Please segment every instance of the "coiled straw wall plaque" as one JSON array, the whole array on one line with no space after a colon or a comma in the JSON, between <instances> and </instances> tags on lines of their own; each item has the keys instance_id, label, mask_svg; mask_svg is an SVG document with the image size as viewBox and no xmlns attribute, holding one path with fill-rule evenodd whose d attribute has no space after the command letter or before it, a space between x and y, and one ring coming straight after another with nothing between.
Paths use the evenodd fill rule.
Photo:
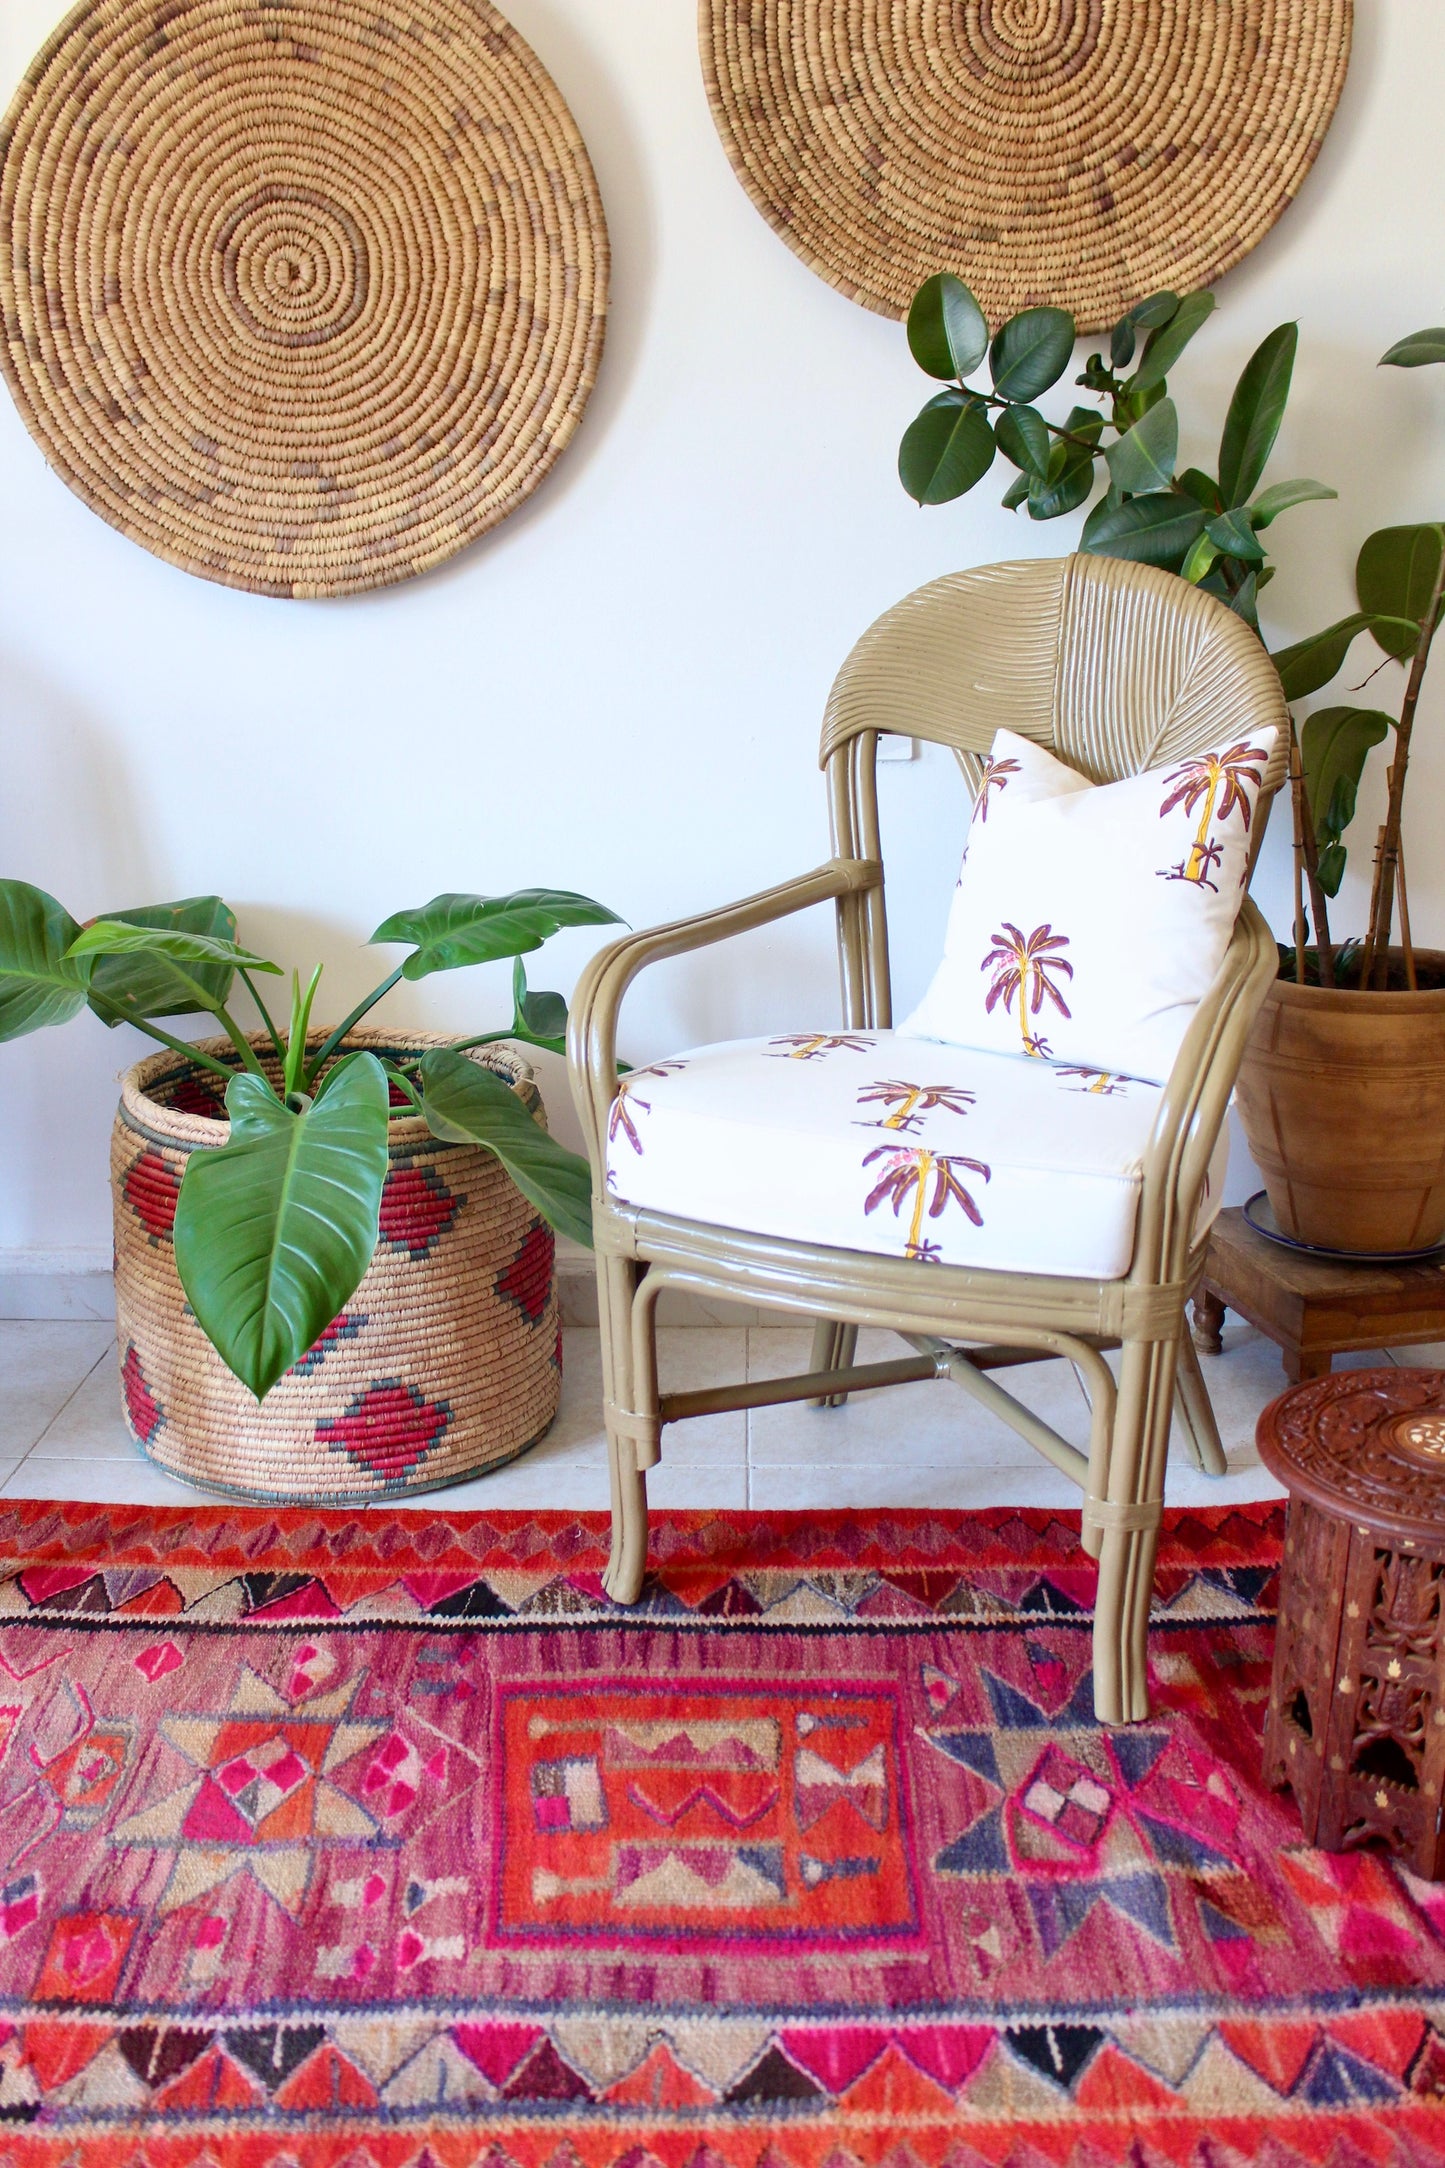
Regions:
<instances>
[{"instance_id":1,"label":"coiled straw wall plaque","mask_svg":"<svg viewBox=\"0 0 1445 2168\"><path fill-rule=\"evenodd\" d=\"M446 558L502 519L536 486L575 430L599 364L606 302L607 234L591 164L570 112L529 46L486 0L82 0L31 65L0 134L0 356L19 409L52 466L96 512L157 555L210 579L273 595L330 596L400 581Z\"/></svg>"},{"instance_id":2,"label":"coiled straw wall plaque","mask_svg":"<svg viewBox=\"0 0 1445 2168\"><path fill-rule=\"evenodd\" d=\"M993 323L1032 303L1069 307L1084 330L1102 328L1149 291L1205 286L1254 247L1299 188L1330 122L1345 74L1351 33L1351 0L700 0L700 42L707 87L724 146L754 205L813 270L869 309L900 317L923 279L946 268L966 279Z\"/></svg>"}]
</instances>

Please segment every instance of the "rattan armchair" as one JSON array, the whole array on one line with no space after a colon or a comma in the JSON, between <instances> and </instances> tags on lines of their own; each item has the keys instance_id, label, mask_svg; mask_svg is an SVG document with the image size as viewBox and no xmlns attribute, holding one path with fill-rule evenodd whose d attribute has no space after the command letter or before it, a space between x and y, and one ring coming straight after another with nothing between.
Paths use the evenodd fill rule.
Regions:
<instances>
[{"instance_id":1,"label":"rattan armchair","mask_svg":"<svg viewBox=\"0 0 1445 2168\"><path fill-rule=\"evenodd\" d=\"M1098 1281L917 1262L690 1221L617 1201L605 1184L607 1126L617 1087L618 1012L629 985L648 964L711 945L826 900L836 905L845 1030L891 1025L889 961L874 762L880 733L911 734L952 748L972 789L1000 725L1040 742L1098 782L1185 758L1232 734L1287 722L1277 678L1258 639L1220 604L1169 574L1116 561L1079 557L983 568L933 582L886 612L857 643L835 682L824 718L820 757L830 792L833 858L810 873L738 904L618 941L594 957L573 1000L568 1063L592 1167L613 1538L605 1588L624 1605L640 1595L647 1549L646 1471L660 1460L663 1426L695 1415L799 1399L834 1406L851 1391L930 1377L955 1381L1073 1479L1083 1492L1082 1544L1100 1565L1094 1632L1094 1700L1099 1719L1113 1724L1147 1716L1146 1637L1172 1412L1177 1398L1184 1438L1201 1467L1222 1474L1224 1458L1185 1320L1185 1304L1204 1266L1196 1211L1250 1024L1277 969L1277 949L1257 908L1246 897L1222 968L1191 1023L1158 1105L1143 1167L1132 1262L1122 1278ZM658 1297L671 1287L817 1319L811 1371L798 1377L703 1391L659 1393L655 1338ZM1075 1364L1092 1409L1087 1450L1080 1450L1005 1391L993 1373L1054 1356ZM914 1351L896 1362L858 1366L853 1358L860 1325L894 1329ZM1268 797L1284 777L1286 732L1281 726L1255 825L1256 850Z\"/></svg>"}]
</instances>

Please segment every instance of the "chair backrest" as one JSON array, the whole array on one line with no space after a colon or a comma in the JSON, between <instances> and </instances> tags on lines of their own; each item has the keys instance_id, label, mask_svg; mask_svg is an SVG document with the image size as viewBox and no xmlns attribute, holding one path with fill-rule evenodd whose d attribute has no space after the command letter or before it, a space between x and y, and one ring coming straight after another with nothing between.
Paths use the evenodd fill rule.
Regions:
<instances>
[{"instance_id":1,"label":"chair backrest","mask_svg":"<svg viewBox=\"0 0 1445 2168\"><path fill-rule=\"evenodd\" d=\"M1076 555L1064 558L1005 563L946 576L917 590L883 614L856 643L834 682L823 722L820 761L825 766L859 734L891 732L951 746L973 791L994 732L1002 726L1043 744L1096 782L1117 780L1275 723L1280 733L1265 779L1262 809L1287 772L1287 712L1277 676L1257 636L1220 602L1168 573L1119 560Z\"/></svg>"}]
</instances>

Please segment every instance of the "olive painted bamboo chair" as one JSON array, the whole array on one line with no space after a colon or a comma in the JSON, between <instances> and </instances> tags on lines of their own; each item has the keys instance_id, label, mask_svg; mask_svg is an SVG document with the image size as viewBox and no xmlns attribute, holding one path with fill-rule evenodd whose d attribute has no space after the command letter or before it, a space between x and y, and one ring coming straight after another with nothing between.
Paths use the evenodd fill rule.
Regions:
<instances>
[{"instance_id":1,"label":"olive painted bamboo chair","mask_svg":"<svg viewBox=\"0 0 1445 2168\"><path fill-rule=\"evenodd\" d=\"M647 1559L646 1471L660 1460L663 1426L696 1415L800 1399L836 1406L850 1391L931 1377L951 1378L1080 1485L1084 1547L1101 1565L1094 1629L1094 1698L1101 1721L1126 1722L1147 1715L1146 1638L1173 1401L1196 1462L1223 1474L1224 1458L1184 1315L1205 1258L1197 1210L1250 1023L1277 968L1277 949L1256 906L1245 898L1221 971L1192 1019L1156 1109L1139 1183L1132 1259L1122 1277L1098 1280L927 1263L671 1216L609 1195L606 1174L609 1122L615 1127L617 1014L629 985L646 965L719 942L825 900L836 904L845 1031L891 1026L890 981L875 772L879 734L911 734L952 748L972 791L999 726L1036 740L1099 783L1161 766L1268 724L1282 726L1255 818L1253 850L1286 765L1286 716L1277 678L1258 639L1222 605L1169 574L1117 561L1080 557L986 567L935 581L887 611L856 644L832 688L820 741L831 806L833 858L813 872L735 905L618 941L592 959L572 1005L568 1064L592 1167L613 1536L605 1587L622 1604L638 1599ZM655 1341L658 1296L669 1286L818 1318L809 1374L705 1391L659 1393ZM1092 1408L1087 1452L1065 1439L995 1382L993 1371L1058 1356L1075 1364ZM856 1335L861 1325L894 1329L915 1352L901 1361L857 1366ZM1103 1351L1122 1349L1117 1379Z\"/></svg>"}]
</instances>

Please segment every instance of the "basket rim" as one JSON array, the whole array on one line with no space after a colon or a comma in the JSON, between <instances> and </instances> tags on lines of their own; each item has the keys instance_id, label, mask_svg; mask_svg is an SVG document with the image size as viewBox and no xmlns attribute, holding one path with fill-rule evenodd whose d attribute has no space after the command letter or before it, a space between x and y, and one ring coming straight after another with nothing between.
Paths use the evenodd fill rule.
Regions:
<instances>
[{"instance_id":1,"label":"basket rim","mask_svg":"<svg viewBox=\"0 0 1445 2168\"><path fill-rule=\"evenodd\" d=\"M133 1126L176 1146L219 1148L229 1141L230 1121L184 1112L150 1097L150 1089L161 1077L189 1071L199 1077L207 1073L166 1047L132 1064L121 1076L121 1110ZM338 1059L345 1052L383 1047L417 1052L458 1045L464 1034L412 1029L360 1028L348 1033L336 1051ZM540 1101L533 1066L510 1041L463 1049L471 1060L506 1075L513 1089L531 1107ZM390 1150L439 1145L423 1115L395 1116L389 1123L388 1142ZM232 1040L222 1034L194 1041L198 1051L224 1056L234 1056ZM245 1036L256 1051L274 1052L266 1032L260 1029ZM320 1027L307 1033L307 1048L323 1045L330 1031Z\"/></svg>"}]
</instances>

